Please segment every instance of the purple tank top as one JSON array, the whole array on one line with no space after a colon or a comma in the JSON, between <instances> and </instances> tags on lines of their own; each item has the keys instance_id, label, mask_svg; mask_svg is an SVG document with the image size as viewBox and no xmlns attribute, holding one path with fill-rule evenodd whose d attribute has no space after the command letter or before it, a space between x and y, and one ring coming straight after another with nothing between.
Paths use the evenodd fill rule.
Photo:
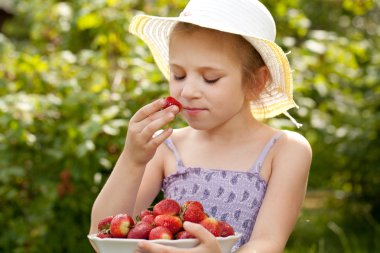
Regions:
<instances>
[{"instance_id":1,"label":"purple tank top","mask_svg":"<svg viewBox=\"0 0 380 253\"><path fill-rule=\"evenodd\" d=\"M171 139L167 139L165 143L174 154L177 162L177 171L164 179L162 189L165 198L170 198L176 200L182 205L185 201L192 200L196 200L202 203L207 214L220 220L228 222L236 231L242 235L234 245L231 252L235 251L241 246L249 241L256 219L266 191L266 183L260 176L260 171L264 160L271 148L281 135L282 131L269 141L262 151L254 165L246 172L217 169L209 169L189 167L185 167L177 150Z\"/></svg>"}]
</instances>

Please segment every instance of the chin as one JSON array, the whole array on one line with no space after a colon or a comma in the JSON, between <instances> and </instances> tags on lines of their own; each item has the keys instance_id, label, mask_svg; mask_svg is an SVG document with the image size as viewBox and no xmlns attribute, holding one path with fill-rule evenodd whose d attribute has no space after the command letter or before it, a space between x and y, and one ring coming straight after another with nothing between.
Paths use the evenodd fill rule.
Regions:
<instances>
[{"instance_id":1,"label":"chin","mask_svg":"<svg viewBox=\"0 0 380 253\"><path fill-rule=\"evenodd\" d=\"M216 126L215 124L211 124L206 122L191 122L187 121L188 125L189 126L194 129L199 130L209 130L215 128Z\"/></svg>"}]
</instances>

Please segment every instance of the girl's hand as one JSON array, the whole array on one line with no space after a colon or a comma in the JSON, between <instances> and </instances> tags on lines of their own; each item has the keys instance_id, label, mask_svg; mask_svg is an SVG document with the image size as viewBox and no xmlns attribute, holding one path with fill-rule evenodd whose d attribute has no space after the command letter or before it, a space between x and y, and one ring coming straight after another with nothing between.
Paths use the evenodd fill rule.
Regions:
<instances>
[{"instance_id":1,"label":"girl's hand","mask_svg":"<svg viewBox=\"0 0 380 253\"><path fill-rule=\"evenodd\" d=\"M129 123L125 146L125 151L130 159L132 159L135 164L146 164L154 155L158 146L171 135L172 131L170 128L166 129L155 137L152 136L159 130L174 119L179 110L178 106L172 106L162 109L165 104L165 99L160 99L146 105L137 111L131 119Z\"/></svg>"},{"instance_id":2,"label":"girl's hand","mask_svg":"<svg viewBox=\"0 0 380 253\"><path fill-rule=\"evenodd\" d=\"M162 252L171 253L208 253L206 252L213 253L222 253L222 251L214 236L208 231L203 227L201 225L189 222L184 222L183 226L185 230L189 232L199 239L200 243L194 248L188 249L184 249L161 245L147 241L139 242L137 252L148 253L158 253Z\"/></svg>"}]
</instances>

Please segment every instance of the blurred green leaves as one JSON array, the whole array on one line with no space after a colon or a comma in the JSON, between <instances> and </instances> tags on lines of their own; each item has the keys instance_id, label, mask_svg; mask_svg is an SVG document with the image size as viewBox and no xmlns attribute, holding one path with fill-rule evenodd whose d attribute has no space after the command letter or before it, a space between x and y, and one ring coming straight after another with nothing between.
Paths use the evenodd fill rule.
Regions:
<instances>
[{"instance_id":1,"label":"blurred green leaves","mask_svg":"<svg viewBox=\"0 0 380 253\"><path fill-rule=\"evenodd\" d=\"M0 204L0 223L5 225L0 237L0 252L92 252L86 237L88 232L91 206L123 146L129 118L139 107L167 92L162 78L142 43L128 35L129 20L138 6L137 1L46 1L14 1L14 18L5 24L0 35ZM158 9L167 10L163 3Z\"/></svg>"},{"instance_id":2,"label":"blurred green leaves","mask_svg":"<svg viewBox=\"0 0 380 253\"><path fill-rule=\"evenodd\" d=\"M154 15L177 15L188 1L86 0L13 0L14 18L4 24L0 38L0 223L4 224L0 234L0 252L92 252L86 237L88 231L91 205L113 166L123 146L129 120L137 109L156 98L167 95L166 81L156 67L146 45L128 33L128 24L134 14L141 11ZM288 55L294 72L295 99L301 108L289 111L303 126L300 130L312 144L314 156L309 183L309 190L327 190L350 204L353 200L363 203L368 216L379 220L380 173L379 169L380 91L380 56L379 3L371 0L308 1L304 0L263 0L273 13L277 24L277 41ZM269 121L271 125L294 129L287 119L281 116ZM329 247L312 244L317 253ZM326 217L325 210L320 214L327 223L336 218ZM305 238L303 245L308 245L316 238ZM300 227L306 231L310 230L310 226L301 222ZM295 234L304 240L302 231ZM295 249L301 246L292 240ZM173 125L182 125L180 120ZM324 228L318 227L314 233Z\"/></svg>"}]
</instances>

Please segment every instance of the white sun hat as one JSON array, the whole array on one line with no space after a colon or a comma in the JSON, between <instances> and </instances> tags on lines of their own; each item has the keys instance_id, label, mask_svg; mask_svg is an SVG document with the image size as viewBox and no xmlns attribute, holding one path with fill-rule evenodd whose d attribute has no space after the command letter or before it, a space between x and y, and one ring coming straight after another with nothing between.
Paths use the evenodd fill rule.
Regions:
<instances>
[{"instance_id":1,"label":"white sun hat","mask_svg":"<svg viewBox=\"0 0 380 253\"><path fill-rule=\"evenodd\" d=\"M129 31L143 40L147 45L151 51L158 67L166 78L169 79L169 38L172 30L177 22L182 22L194 24L203 27L243 36L258 52L261 56L269 70L272 78L272 81L261 94L258 100L251 102L251 109L254 116L259 119L267 118L271 118L283 113L289 117L298 127L299 125L286 111L297 106L293 99L293 83L292 72L287 57L281 48L275 43L276 27L273 17L265 6L257 0L190 0L181 14L177 17L160 17L141 14L134 17L129 27Z\"/></svg>"}]
</instances>

